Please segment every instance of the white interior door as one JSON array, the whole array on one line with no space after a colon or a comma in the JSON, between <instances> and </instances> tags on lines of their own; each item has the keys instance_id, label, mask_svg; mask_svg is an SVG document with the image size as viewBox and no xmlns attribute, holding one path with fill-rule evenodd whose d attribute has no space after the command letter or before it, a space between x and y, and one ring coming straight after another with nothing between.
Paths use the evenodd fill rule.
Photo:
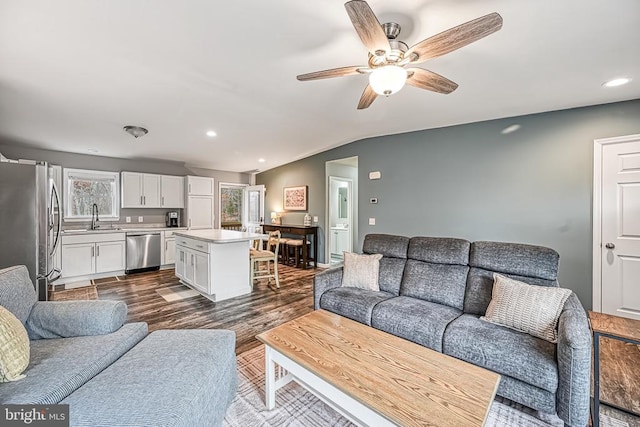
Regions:
<instances>
[{"instance_id":1,"label":"white interior door","mask_svg":"<svg viewBox=\"0 0 640 427\"><path fill-rule=\"evenodd\" d=\"M640 320L640 134L617 142L602 145L601 166L601 254L601 290L602 312Z\"/></svg>"},{"instance_id":2,"label":"white interior door","mask_svg":"<svg viewBox=\"0 0 640 427\"><path fill-rule=\"evenodd\" d=\"M260 232L264 221L264 215L265 207L264 203L265 193L265 185L256 185L254 186L247 186L244 191L245 200L244 201L243 227L249 232Z\"/></svg>"}]
</instances>

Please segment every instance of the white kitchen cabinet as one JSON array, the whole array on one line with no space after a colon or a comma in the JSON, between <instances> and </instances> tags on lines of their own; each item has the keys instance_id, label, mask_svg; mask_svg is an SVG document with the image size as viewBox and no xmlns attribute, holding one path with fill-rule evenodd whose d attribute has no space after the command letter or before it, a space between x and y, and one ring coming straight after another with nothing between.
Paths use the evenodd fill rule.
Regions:
<instances>
[{"instance_id":1,"label":"white kitchen cabinet","mask_svg":"<svg viewBox=\"0 0 640 427\"><path fill-rule=\"evenodd\" d=\"M163 249L161 251L161 265L170 265L175 264L176 271L179 268L176 257L179 255L176 251L176 240L174 234L178 229L168 229L162 232L162 245Z\"/></svg>"},{"instance_id":2,"label":"white kitchen cabinet","mask_svg":"<svg viewBox=\"0 0 640 427\"><path fill-rule=\"evenodd\" d=\"M187 195L214 196L214 179L207 177L191 176L187 176L186 181Z\"/></svg>"},{"instance_id":3,"label":"white kitchen cabinet","mask_svg":"<svg viewBox=\"0 0 640 427\"><path fill-rule=\"evenodd\" d=\"M171 176L161 175L161 207L166 208L184 208L184 178L180 176Z\"/></svg>"},{"instance_id":4,"label":"white kitchen cabinet","mask_svg":"<svg viewBox=\"0 0 640 427\"><path fill-rule=\"evenodd\" d=\"M125 242L114 241L116 242L106 242L96 243L95 256L95 273L102 273L121 270L125 269Z\"/></svg>"},{"instance_id":5,"label":"white kitchen cabinet","mask_svg":"<svg viewBox=\"0 0 640 427\"><path fill-rule=\"evenodd\" d=\"M343 251L352 251L349 247L349 234L350 230L346 229L342 229L332 228L331 231L332 236L330 249L332 254L342 255Z\"/></svg>"},{"instance_id":6,"label":"white kitchen cabinet","mask_svg":"<svg viewBox=\"0 0 640 427\"><path fill-rule=\"evenodd\" d=\"M210 278L209 269L209 254L197 251L193 251L192 255L194 259L195 272L194 273L194 286L201 290L207 293L211 293L209 282Z\"/></svg>"},{"instance_id":7,"label":"white kitchen cabinet","mask_svg":"<svg viewBox=\"0 0 640 427\"><path fill-rule=\"evenodd\" d=\"M187 280L186 277L186 270L187 260L188 256L185 248L176 245L175 250L175 273L177 277L183 280Z\"/></svg>"},{"instance_id":8,"label":"white kitchen cabinet","mask_svg":"<svg viewBox=\"0 0 640 427\"><path fill-rule=\"evenodd\" d=\"M62 245L61 264L62 262L62 278L93 274L95 270L95 243L79 243L77 244Z\"/></svg>"},{"instance_id":9,"label":"white kitchen cabinet","mask_svg":"<svg viewBox=\"0 0 640 427\"><path fill-rule=\"evenodd\" d=\"M125 233L106 233L62 236L61 253L61 259L62 279L74 278L80 280L92 275L123 271L125 267Z\"/></svg>"},{"instance_id":10,"label":"white kitchen cabinet","mask_svg":"<svg viewBox=\"0 0 640 427\"><path fill-rule=\"evenodd\" d=\"M142 207L151 208L157 208L161 207L161 175L139 173L137 172L121 172L121 179L122 208L138 208Z\"/></svg>"},{"instance_id":11,"label":"white kitchen cabinet","mask_svg":"<svg viewBox=\"0 0 640 427\"><path fill-rule=\"evenodd\" d=\"M210 229L214 227L214 200L213 196L189 196L187 199L187 208L186 210L187 222L186 226L190 229Z\"/></svg>"}]
</instances>

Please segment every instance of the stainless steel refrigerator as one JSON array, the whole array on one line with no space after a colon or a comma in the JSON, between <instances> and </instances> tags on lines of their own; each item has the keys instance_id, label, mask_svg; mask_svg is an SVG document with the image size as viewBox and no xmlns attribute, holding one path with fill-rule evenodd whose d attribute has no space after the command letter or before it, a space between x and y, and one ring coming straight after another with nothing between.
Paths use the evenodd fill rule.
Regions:
<instances>
[{"instance_id":1,"label":"stainless steel refrigerator","mask_svg":"<svg viewBox=\"0 0 640 427\"><path fill-rule=\"evenodd\" d=\"M32 162L28 164L9 162L0 162L0 268L16 265L25 265L28 269L39 300L47 300L48 292L48 284L60 277L60 269L54 265L54 256L60 243L61 214L60 199L54 180L50 177L49 168L45 162Z\"/></svg>"}]
</instances>

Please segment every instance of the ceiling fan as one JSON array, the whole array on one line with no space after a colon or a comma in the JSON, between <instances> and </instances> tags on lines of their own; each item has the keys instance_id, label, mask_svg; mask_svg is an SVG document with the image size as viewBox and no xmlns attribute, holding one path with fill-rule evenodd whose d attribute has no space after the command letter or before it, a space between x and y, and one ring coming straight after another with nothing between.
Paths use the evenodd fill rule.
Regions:
<instances>
[{"instance_id":1,"label":"ceiling fan","mask_svg":"<svg viewBox=\"0 0 640 427\"><path fill-rule=\"evenodd\" d=\"M502 17L495 12L454 27L421 41L410 48L403 42L397 39L401 29L399 24L393 22L381 24L365 0L353 0L345 3L345 7L355 29L369 53L368 65L343 67L298 75L297 80L304 81L369 73L369 81L358 103L358 109L368 108L379 94L388 96L400 90L407 83L412 86L440 93L447 94L455 90L458 86L455 82L428 70L411 66L432 59L438 57L458 49L500 30L502 26Z\"/></svg>"}]
</instances>

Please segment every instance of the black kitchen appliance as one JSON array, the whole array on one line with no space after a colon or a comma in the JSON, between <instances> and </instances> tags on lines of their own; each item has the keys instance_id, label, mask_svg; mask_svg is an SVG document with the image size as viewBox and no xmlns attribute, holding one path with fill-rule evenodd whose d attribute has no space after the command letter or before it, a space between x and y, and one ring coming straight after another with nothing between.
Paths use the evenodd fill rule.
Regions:
<instances>
[{"instance_id":1,"label":"black kitchen appliance","mask_svg":"<svg viewBox=\"0 0 640 427\"><path fill-rule=\"evenodd\" d=\"M179 227L180 218L179 217L179 212L177 211L170 211L166 213L166 226L169 227Z\"/></svg>"}]
</instances>

